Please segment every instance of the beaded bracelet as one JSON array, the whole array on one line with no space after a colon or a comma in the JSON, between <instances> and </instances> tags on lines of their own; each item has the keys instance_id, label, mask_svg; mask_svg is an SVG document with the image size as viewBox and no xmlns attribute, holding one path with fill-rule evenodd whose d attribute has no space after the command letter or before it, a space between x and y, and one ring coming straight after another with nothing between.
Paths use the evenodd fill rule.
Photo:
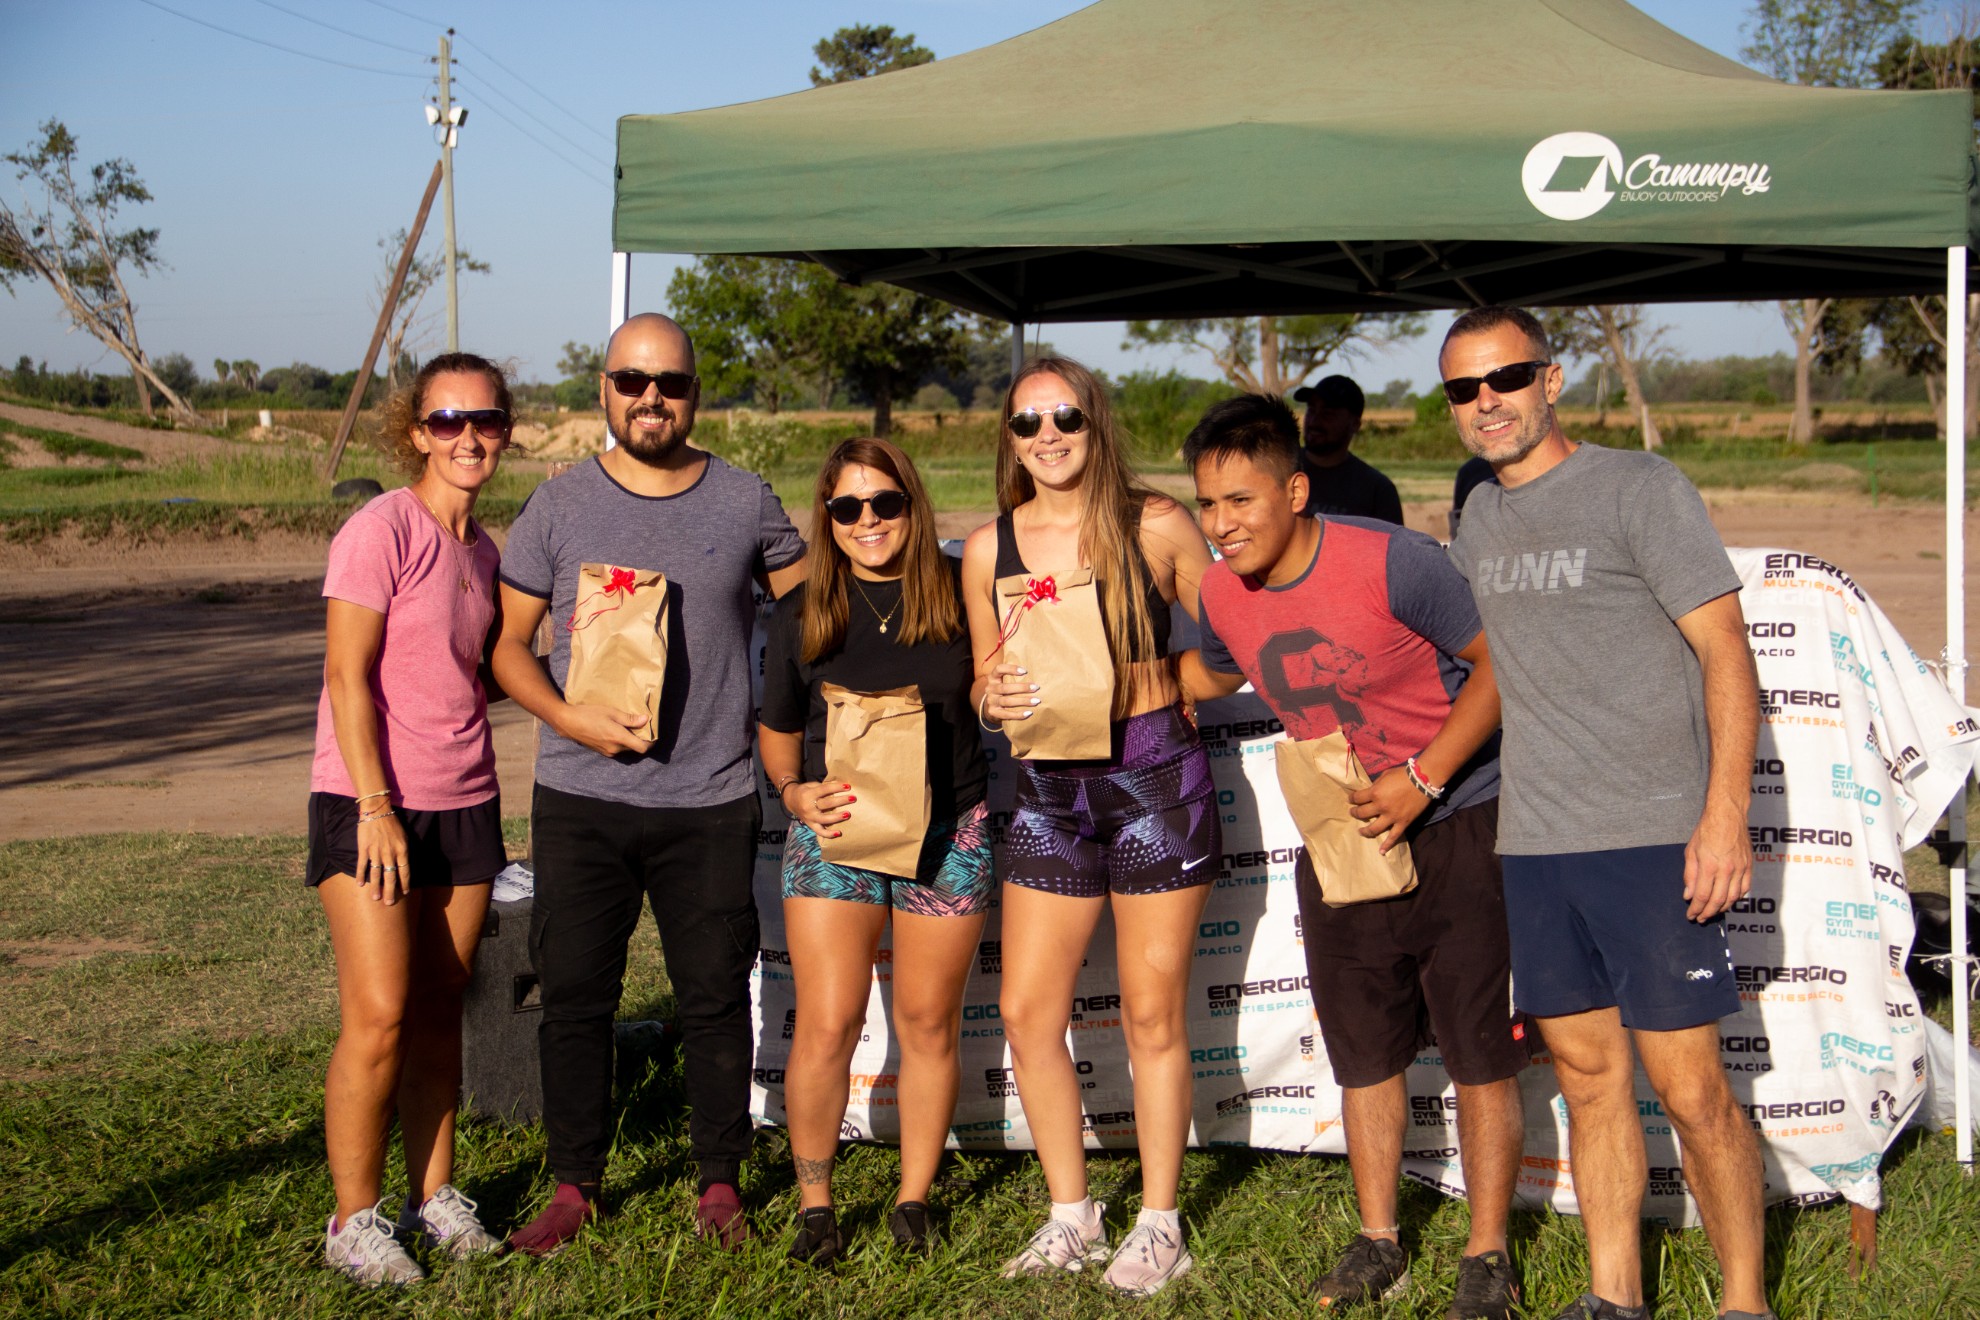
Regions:
<instances>
[{"instance_id":1,"label":"beaded bracelet","mask_svg":"<svg viewBox=\"0 0 1980 1320\"><path fill-rule=\"evenodd\" d=\"M1440 801L1445 795L1447 787L1432 786L1424 777L1417 766L1416 758L1412 756L1406 759L1407 772L1412 785L1424 796L1432 802Z\"/></svg>"}]
</instances>

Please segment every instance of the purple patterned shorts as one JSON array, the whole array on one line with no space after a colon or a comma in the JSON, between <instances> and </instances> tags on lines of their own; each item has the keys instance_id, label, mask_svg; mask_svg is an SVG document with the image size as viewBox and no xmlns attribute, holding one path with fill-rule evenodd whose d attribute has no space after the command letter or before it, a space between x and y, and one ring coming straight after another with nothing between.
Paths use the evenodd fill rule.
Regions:
<instances>
[{"instance_id":1,"label":"purple patterned shorts","mask_svg":"<svg viewBox=\"0 0 1980 1320\"><path fill-rule=\"evenodd\" d=\"M1102 765L1019 761L1015 811L999 846L999 871L1008 883L1071 897L1094 898L1109 894L1153 894L1211 883L1221 871L1221 834L1208 758L1194 727L1178 706L1134 716L1120 725L1119 759Z\"/></svg>"}]
</instances>

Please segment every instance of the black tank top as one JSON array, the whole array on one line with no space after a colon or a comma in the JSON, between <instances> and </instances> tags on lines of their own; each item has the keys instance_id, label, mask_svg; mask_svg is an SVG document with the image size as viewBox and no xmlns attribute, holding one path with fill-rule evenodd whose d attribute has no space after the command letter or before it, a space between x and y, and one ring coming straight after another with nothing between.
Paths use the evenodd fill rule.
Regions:
<instances>
[{"instance_id":1,"label":"black tank top","mask_svg":"<svg viewBox=\"0 0 1980 1320\"><path fill-rule=\"evenodd\" d=\"M1147 583L1146 599L1155 651L1152 658L1130 653L1129 660L1136 662L1151 659L1159 660L1168 658L1171 626L1170 606L1157 588L1138 543L1138 536L1132 553L1140 560L1144 579ZM1013 519L1011 513L1003 513L997 519L997 553L995 575L998 579L1029 574L1016 544Z\"/></svg>"}]
</instances>

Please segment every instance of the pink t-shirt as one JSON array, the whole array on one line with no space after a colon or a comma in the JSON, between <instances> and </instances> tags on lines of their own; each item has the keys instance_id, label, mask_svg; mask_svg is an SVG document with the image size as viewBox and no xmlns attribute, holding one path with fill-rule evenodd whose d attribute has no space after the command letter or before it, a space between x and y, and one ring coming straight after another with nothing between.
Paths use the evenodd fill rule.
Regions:
<instances>
[{"instance_id":1,"label":"pink t-shirt","mask_svg":"<svg viewBox=\"0 0 1980 1320\"><path fill-rule=\"evenodd\" d=\"M387 784L399 805L414 810L451 810L486 802L498 792L486 695L476 674L496 609L492 591L500 554L477 523L472 550L446 534L408 486L376 497L348 519L331 544L323 594L385 615L384 635L371 680ZM336 739L327 685L320 698L311 791L356 796Z\"/></svg>"}]
</instances>

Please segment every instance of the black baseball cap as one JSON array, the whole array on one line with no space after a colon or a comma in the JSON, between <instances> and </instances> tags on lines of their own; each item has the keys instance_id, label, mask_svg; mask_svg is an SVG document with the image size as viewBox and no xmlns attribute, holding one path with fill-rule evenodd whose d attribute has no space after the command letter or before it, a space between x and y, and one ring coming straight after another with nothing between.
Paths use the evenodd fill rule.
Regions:
<instances>
[{"instance_id":1,"label":"black baseball cap","mask_svg":"<svg viewBox=\"0 0 1980 1320\"><path fill-rule=\"evenodd\" d=\"M1365 395L1353 379L1342 375L1333 375L1323 378L1314 385L1301 387L1293 392L1295 402L1316 402L1323 406L1350 410L1359 416L1365 409Z\"/></svg>"}]
</instances>

